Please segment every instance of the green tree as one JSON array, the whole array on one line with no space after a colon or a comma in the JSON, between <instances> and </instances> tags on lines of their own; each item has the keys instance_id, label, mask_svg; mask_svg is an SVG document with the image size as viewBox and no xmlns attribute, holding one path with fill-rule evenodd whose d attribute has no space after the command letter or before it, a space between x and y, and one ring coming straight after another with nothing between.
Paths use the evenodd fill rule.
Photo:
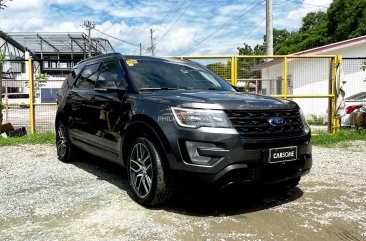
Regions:
<instances>
[{"instance_id":1,"label":"green tree","mask_svg":"<svg viewBox=\"0 0 366 241\"><path fill-rule=\"evenodd\" d=\"M320 12L310 12L304 17L302 21L302 25L299 30L300 31L293 32L287 36L286 36L281 39L275 44L274 49L275 54L284 55L301 51L321 46L330 42L330 39L327 33L327 22L326 13L318 11Z\"/></svg>"},{"instance_id":2,"label":"green tree","mask_svg":"<svg viewBox=\"0 0 366 241\"><path fill-rule=\"evenodd\" d=\"M309 12L302 20L302 24L298 31L290 32L286 30L280 30L274 29L274 53L278 55L285 55L305 50L348 39L366 35L366 0L334 0L326 12ZM262 44L257 46L265 45L265 40ZM240 48L238 48L240 54Z\"/></svg>"},{"instance_id":3,"label":"green tree","mask_svg":"<svg viewBox=\"0 0 366 241\"><path fill-rule=\"evenodd\" d=\"M341 41L347 39L358 37L366 34L366 0L334 0L330 6L327 12L327 23L328 35L332 37L333 42Z\"/></svg>"}]
</instances>

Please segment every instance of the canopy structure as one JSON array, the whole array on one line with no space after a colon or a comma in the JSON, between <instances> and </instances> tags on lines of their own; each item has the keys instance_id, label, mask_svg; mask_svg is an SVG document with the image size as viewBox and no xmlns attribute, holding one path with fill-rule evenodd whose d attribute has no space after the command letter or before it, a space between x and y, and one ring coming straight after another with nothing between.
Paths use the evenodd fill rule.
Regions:
<instances>
[{"instance_id":1,"label":"canopy structure","mask_svg":"<svg viewBox=\"0 0 366 241\"><path fill-rule=\"evenodd\" d=\"M84 59L90 56L93 56L105 53L111 53L115 51L108 40L101 38L91 38L90 43L88 36L82 32L64 33L59 32L55 33L47 32L13 32L8 34L11 38L33 54L33 59L71 60L71 61Z\"/></svg>"}]
</instances>

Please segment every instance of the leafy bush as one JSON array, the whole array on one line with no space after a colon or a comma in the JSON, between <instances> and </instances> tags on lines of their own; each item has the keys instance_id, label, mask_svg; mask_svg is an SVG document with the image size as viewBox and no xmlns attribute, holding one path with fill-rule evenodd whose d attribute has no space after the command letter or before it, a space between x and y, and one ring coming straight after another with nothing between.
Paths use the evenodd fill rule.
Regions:
<instances>
[{"instance_id":1,"label":"leafy bush","mask_svg":"<svg viewBox=\"0 0 366 241\"><path fill-rule=\"evenodd\" d=\"M323 125L324 121L324 117L315 115L313 114L310 115L310 116L306 118L307 123L310 125Z\"/></svg>"}]
</instances>

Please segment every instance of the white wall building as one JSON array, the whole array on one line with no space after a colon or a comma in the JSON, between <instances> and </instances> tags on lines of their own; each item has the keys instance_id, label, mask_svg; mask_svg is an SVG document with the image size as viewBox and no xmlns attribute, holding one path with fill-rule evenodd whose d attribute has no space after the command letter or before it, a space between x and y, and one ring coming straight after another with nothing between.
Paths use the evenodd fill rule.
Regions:
<instances>
[{"instance_id":1,"label":"white wall building","mask_svg":"<svg viewBox=\"0 0 366 241\"><path fill-rule=\"evenodd\" d=\"M346 97L361 92L366 91L366 72L361 69L362 64L366 59L366 35L360 37L331 44L316 48L311 49L293 54L297 56L334 55L342 55L343 59L343 68L345 75L346 84L344 86ZM299 95L324 95L329 93L329 79L335 76L330 75L332 67L328 58L314 59L307 58L303 59L294 59L288 58L288 94ZM262 90L264 94L283 94L283 61L275 60L256 67L257 70L261 68L262 78L269 81L262 81ZM313 98L311 99L298 98L294 99L300 106L306 115L314 114L317 115L324 115L328 107L328 98L323 98L317 99ZM354 66L349 66L351 61Z\"/></svg>"}]
</instances>

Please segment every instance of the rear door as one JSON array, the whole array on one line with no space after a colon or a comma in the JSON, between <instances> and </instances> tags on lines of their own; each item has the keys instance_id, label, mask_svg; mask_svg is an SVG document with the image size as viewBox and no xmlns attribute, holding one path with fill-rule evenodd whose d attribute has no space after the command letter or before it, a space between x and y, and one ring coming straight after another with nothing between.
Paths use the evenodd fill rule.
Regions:
<instances>
[{"instance_id":1,"label":"rear door","mask_svg":"<svg viewBox=\"0 0 366 241\"><path fill-rule=\"evenodd\" d=\"M120 127L123 117L123 96L125 92L115 90L109 91L103 87L106 85L125 88L127 84L125 76L119 62L116 58L115 60L109 60L101 64L98 78L96 82L96 87L93 92L93 97L88 104L93 108L92 113L93 129L93 133L101 139L117 142L120 137Z\"/></svg>"},{"instance_id":2,"label":"rear door","mask_svg":"<svg viewBox=\"0 0 366 241\"><path fill-rule=\"evenodd\" d=\"M90 111L89 103L93 97L93 92L98 74L100 63L95 63L85 66L83 69L70 92L68 101L71 105L70 121L70 129L80 130L84 132L91 133L92 129L90 119L92 117Z\"/></svg>"}]
</instances>

